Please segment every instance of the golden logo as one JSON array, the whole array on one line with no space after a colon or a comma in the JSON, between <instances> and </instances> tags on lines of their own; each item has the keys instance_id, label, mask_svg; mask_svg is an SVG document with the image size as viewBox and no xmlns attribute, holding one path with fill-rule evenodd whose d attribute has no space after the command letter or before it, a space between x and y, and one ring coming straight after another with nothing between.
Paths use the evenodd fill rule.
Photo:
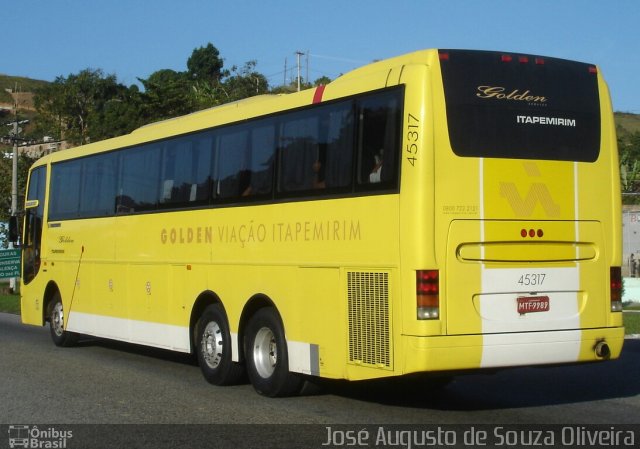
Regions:
<instances>
[{"instance_id":1,"label":"golden logo","mask_svg":"<svg viewBox=\"0 0 640 449\"><path fill-rule=\"evenodd\" d=\"M521 91L517 89L508 92L506 88L498 86L478 86L476 96L483 99L492 99L514 101L523 101L531 103L547 103L547 98L543 96L532 95L529 90Z\"/></svg>"},{"instance_id":2,"label":"golden logo","mask_svg":"<svg viewBox=\"0 0 640 449\"><path fill-rule=\"evenodd\" d=\"M540 204L547 216L551 218L558 218L561 214L561 207L554 201L547 185L541 182L535 182L531 183L529 189L523 197L514 182L500 182L499 187L500 195L505 198L516 216L521 217L530 217L534 212L537 205ZM532 162L523 162L523 167L528 177L541 177L542 175L537 165Z\"/></svg>"},{"instance_id":3,"label":"golden logo","mask_svg":"<svg viewBox=\"0 0 640 449\"><path fill-rule=\"evenodd\" d=\"M532 183L528 191L524 197L520 195L520 193L514 183L500 183L500 193L508 202L517 217L530 217L533 213L537 204L540 204L548 217L559 217L561 212L561 208L553 199L546 185L541 183Z\"/></svg>"}]
</instances>

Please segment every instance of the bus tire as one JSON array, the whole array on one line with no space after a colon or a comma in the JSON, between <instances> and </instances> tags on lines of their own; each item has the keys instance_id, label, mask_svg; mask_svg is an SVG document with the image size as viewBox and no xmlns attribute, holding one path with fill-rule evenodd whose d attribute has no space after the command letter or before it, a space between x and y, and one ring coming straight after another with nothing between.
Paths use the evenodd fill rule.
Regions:
<instances>
[{"instance_id":1,"label":"bus tire","mask_svg":"<svg viewBox=\"0 0 640 449\"><path fill-rule=\"evenodd\" d=\"M65 314L60 293L56 291L51 300L48 317L50 328L50 334L55 345L59 347L67 347L74 346L77 342L77 334L65 330Z\"/></svg>"},{"instance_id":2,"label":"bus tire","mask_svg":"<svg viewBox=\"0 0 640 449\"><path fill-rule=\"evenodd\" d=\"M243 366L232 361L231 337L227 318L225 312L219 304L212 304L205 309L197 323L196 332L196 349L199 366L205 379L210 383L216 385L232 385L240 382L244 374Z\"/></svg>"},{"instance_id":3,"label":"bus tire","mask_svg":"<svg viewBox=\"0 0 640 449\"><path fill-rule=\"evenodd\" d=\"M257 392L263 395L271 397L280 397L296 395L301 391L304 381L302 377L294 373L289 372L288 353L283 325L277 312L272 307L266 307L258 310L248 323L246 334L246 342L245 355L247 363L247 371L251 382Z\"/></svg>"}]
</instances>

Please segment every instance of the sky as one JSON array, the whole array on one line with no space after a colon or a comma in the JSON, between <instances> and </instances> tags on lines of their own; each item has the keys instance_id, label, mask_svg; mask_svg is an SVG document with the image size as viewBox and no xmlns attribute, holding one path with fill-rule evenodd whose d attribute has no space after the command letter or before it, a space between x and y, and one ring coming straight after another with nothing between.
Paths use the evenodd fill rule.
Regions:
<instances>
[{"instance_id":1,"label":"sky","mask_svg":"<svg viewBox=\"0 0 640 449\"><path fill-rule=\"evenodd\" d=\"M243 65L248 61L257 60L257 70L268 78L272 87L295 78L296 50L308 54L308 78L312 81L323 76L332 78L369 62L427 48L459 48L504 51L577 60L598 65L610 87L614 111L640 113L640 31L640 0L321 0L313 2L303 0L0 0L3 36L0 52L0 73L52 81L58 76L68 76L87 68L101 69L107 74L115 74L121 83L130 85L160 69L186 70L186 62L193 50L211 43L219 50L226 68ZM307 77L307 55L301 57L302 76ZM285 73L285 59L289 70Z\"/></svg>"}]
</instances>

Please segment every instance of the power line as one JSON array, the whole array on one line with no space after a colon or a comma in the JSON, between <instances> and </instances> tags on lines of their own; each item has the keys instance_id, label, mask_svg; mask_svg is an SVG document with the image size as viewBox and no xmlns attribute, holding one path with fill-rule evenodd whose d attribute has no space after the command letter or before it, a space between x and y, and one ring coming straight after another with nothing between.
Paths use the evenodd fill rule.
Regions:
<instances>
[{"instance_id":1,"label":"power line","mask_svg":"<svg viewBox=\"0 0 640 449\"><path fill-rule=\"evenodd\" d=\"M346 72L346 70L339 70L323 68L324 64L315 64L321 68L314 68L311 62L312 57L316 59L335 61L352 65L362 65L368 63L368 61L347 58L335 56L323 55L312 53L308 49L305 53L299 50L293 53L296 57L296 62L293 68L289 62L289 58L285 56L284 65L284 70L277 71L263 76L272 83L276 77L281 77L282 85L287 85L295 79L296 84L303 79L301 74L302 70L302 62L301 57L306 55L305 64L305 81L310 83L310 76L313 74L320 77L325 76L333 80Z\"/></svg>"},{"instance_id":2,"label":"power line","mask_svg":"<svg viewBox=\"0 0 640 449\"><path fill-rule=\"evenodd\" d=\"M369 62L369 61L351 59L339 57L324 55L320 55L313 53L315 54L309 54L315 58L325 59L356 64L365 64Z\"/></svg>"}]
</instances>

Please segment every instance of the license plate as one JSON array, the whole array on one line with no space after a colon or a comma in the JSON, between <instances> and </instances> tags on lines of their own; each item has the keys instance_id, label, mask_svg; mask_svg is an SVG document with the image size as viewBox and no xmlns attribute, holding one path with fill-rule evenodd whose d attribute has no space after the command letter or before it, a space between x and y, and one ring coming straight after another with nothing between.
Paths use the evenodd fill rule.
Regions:
<instances>
[{"instance_id":1,"label":"license plate","mask_svg":"<svg viewBox=\"0 0 640 449\"><path fill-rule=\"evenodd\" d=\"M531 296L527 297L517 297L517 310L519 314L523 314L539 312L545 312L550 310L550 301L548 296Z\"/></svg>"}]
</instances>

